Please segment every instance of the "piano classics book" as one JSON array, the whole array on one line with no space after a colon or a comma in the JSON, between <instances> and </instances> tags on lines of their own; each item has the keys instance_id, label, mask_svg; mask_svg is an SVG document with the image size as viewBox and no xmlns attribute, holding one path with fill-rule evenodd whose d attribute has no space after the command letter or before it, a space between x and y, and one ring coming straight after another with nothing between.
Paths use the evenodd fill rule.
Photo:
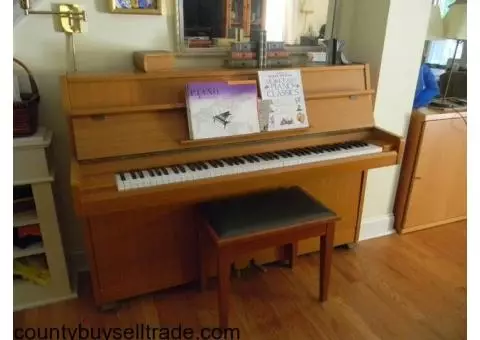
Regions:
<instances>
[{"instance_id":1,"label":"piano classics book","mask_svg":"<svg viewBox=\"0 0 480 340\"><path fill-rule=\"evenodd\" d=\"M186 102L190 136L191 139L201 139L232 136L248 134L260 132L260 129L257 106L257 88L256 81L223 82L220 81L216 82L196 82L188 83L186 87Z\"/></svg>"},{"instance_id":2,"label":"piano classics book","mask_svg":"<svg viewBox=\"0 0 480 340\"><path fill-rule=\"evenodd\" d=\"M269 108L262 107L262 114L268 113L268 118L265 118L266 124L262 126L262 131L274 131L308 127L309 125L304 96L301 74L300 70L270 70L268 71L259 71L258 74L260 90L263 106L268 105Z\"/></svg>"}]
</instances>

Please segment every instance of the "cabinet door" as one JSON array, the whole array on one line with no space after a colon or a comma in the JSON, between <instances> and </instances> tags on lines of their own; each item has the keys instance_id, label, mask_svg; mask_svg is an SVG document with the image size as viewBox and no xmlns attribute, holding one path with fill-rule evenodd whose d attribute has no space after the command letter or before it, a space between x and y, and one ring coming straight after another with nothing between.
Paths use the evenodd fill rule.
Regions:
<instances>
[{"instance_id":1,"label":"cabinet door","mask_svg":"<svg viewBox=\"0 0 480 340\"><path fill-rule=\"evenodd\" d=\"M412 181L412 189L407 207L405 228L411 228L438 224L466 216L466 125L462 118L431 121L424 122L424 129L417 158L417 162Z\"/></svg>"}]
</instances>

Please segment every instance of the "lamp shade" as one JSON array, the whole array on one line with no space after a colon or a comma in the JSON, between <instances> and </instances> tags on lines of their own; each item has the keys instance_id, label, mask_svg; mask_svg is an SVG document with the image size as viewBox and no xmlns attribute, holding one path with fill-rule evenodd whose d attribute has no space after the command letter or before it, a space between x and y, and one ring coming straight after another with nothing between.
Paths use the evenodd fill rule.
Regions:
<instances>
[{"instance_id":1,"label":"lamp shade","mask_svg":"<svg viewBox=\"0 0 480 340\"><path fill-rule=\"evenodd\" d=\"M446 39L450 39L467 40L467 3L457 4L452 5L444 19L444 35Z\"/></svg>"},{"instance_id":2,"label":"lamp shade","mask_svg":"<svg viewBox=\"0 0 480 340\"><path fill-rule=\"evenodd\" d=\"M444 34L443 20L442 22L440 7L435 5L433 5L431 10L427 35L427 40L432 40L445 39Z\"/></svg>"}]
</instances>

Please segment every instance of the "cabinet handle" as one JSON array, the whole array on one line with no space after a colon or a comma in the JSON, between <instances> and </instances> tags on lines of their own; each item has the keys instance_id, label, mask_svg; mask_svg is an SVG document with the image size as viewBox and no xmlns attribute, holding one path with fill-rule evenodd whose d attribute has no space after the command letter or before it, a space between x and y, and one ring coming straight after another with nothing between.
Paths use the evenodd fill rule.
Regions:
<instances>
[{"instance_id":1,"label":"cabinet handle","mask_svg":"<svg viewBox=\"0 0 480 340\"><path fill-rule=\"evenodd\" d=\"M414 179L419 180L423 177L419 177L417 176L415 177L414 178Z\"/></svg>"}]
</instances>

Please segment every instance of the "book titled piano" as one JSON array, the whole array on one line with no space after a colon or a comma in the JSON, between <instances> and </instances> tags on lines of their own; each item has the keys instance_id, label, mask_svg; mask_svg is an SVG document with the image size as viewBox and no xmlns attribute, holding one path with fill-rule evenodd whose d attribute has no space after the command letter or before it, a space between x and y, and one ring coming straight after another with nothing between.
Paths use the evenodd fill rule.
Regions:
<instances>
[{"instance_id":1,"label":"book titled piano","mask_svg":"<svg viewBox=\"0 0 480 340\"><path fill-rule=\"evenodd\" d=\"M309 127L309 125L300 70L269 70L267 71L258 71L258 77L262 102L260 114L262 122L261 131L274 131Z\"/></svg>"},{"instance_id":2,"label":"book titled piano","mask_svg":"<svg viewBox=\"0 0 480 340\"><path fill-rule=\"evenodd\" d=\"M250 134L260 132L260 129L257 106L257 88L256 81L247 81L225 82L217 81L219 82L192 82L187 84L186 89L186 102L189 127L190 139L202 139Z\"/></svg>"}]
</instances>

